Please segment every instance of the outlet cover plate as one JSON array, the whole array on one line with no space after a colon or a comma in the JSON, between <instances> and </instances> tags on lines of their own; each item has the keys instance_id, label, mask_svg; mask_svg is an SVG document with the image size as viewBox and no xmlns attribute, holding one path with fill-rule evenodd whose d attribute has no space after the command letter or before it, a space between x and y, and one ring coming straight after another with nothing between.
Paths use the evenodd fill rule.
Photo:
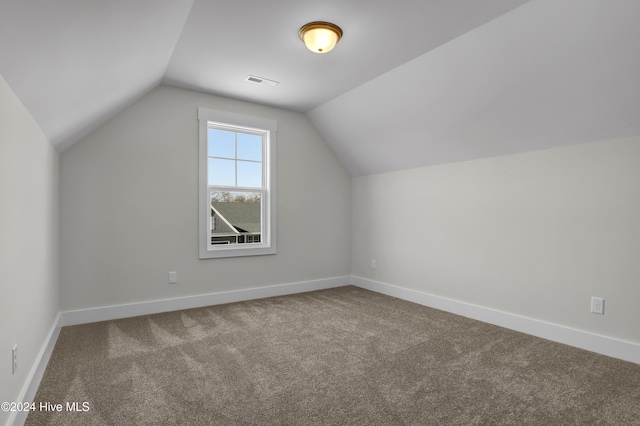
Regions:
<instances>
[{"instance_id":1,"label":"outlet cover plate","mask_svg":"<svg viewBox=\"0 0 640 426\"><path fill-rule=\"evenodd\" d=\"M604 315L604 299L602 298L596 297L592 297L591 302L591 312L597 314Z\"/></svg>"},{"instance_id":2,"label":"outlet cover plate","mask_svg":"<svg viewBox=\"0 0 640 426\"><path fill-rule=\"evenodd\" d=\"M12 375L16 373L18 366L17 358L18 356L18 349L17 344L12 347Z\"/></svg>"}]
</instances>

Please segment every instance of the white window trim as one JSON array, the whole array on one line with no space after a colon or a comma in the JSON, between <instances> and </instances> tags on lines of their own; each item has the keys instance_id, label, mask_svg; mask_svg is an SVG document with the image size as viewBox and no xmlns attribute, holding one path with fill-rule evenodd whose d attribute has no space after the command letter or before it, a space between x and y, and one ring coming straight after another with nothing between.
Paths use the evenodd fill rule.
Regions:
<instances>
[{"instance_id":1,"label":"white window trim","mask_svg":"<svg viewBox=\"0 0 640 426\"><path fill-rule=\"evenodd\" d=\"M203 108L198 108L199 134L199 259L205 259L276 254L277 249L276 240L277 233L276 224L276 143L277 123L275 120ZM266 203L263 212L262 224L261 243L230 245L210 245L210 216L211 204L207 179L208 122L219 123L268 131L264 157L265 177L265 185L267 196L263 196L262 203Z\"/></svg>"}]
</instances>

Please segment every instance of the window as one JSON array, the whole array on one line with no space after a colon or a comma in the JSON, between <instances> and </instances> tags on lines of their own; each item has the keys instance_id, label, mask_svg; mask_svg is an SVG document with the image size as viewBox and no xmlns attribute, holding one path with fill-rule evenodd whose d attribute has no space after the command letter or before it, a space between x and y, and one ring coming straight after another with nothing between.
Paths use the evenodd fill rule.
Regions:
<instances>
[{"instance_id":1,"label":"window","mask_svg":"<svg viewBox=\"0 0 640 426\"><path fill-rule=\"evenodd\" d=\"M272 254L276 254L275 179L275 142L277 123L271 120L200 108L198 112L199 126L199 190L199 250L201 259Z\"/></svg>"}]
</instances>

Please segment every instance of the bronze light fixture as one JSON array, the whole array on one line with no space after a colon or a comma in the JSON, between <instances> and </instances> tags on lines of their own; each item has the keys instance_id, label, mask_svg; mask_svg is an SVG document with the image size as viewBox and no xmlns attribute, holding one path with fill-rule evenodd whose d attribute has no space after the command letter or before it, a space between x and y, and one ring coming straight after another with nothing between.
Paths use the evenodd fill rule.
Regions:
<instances>
[{"instance_id":1,"label":"bronze light fixture","mask_svg":"<svg viewBox=\"0 0 640 426\"><path fill-rule=\"evenodd\" d=\"M326 53L332 50L343 35L341 28L334 24L322 21L315 21L305 25L300 28L299 33L300 38L305 44L308 49L315 53Z\"/></svg>"}]
</instances>

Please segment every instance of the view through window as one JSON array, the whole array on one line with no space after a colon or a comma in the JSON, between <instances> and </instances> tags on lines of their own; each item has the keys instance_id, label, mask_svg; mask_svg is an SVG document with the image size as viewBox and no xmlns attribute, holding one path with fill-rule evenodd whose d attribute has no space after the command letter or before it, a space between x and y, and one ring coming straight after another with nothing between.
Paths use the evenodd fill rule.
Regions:
<instances>
[{"instance_id":1,"label":"view through window","mask_svg":"<svg viewBox=\"0 0 640 426\"><path fill-rule=\"evenodd\" d=\"M201 130L201 153L205 153L206 161L200 165L205 170L204 177L206 188L206 203L207 215L205 228L206 238L205 250L207 254L203 255L203 244L201 244L201 257L241 256L253 254L270 254L275 252L274 240L271 234L271 225L276 222L273 217L273 186L270 172L271 146L275 132L271 130L242 125L242 118L232 123L206 119L209 115L199 112L199 117L205 128ZM260 250L239 250L253 248ZM203 178L201 169L201 186Z\"/></svg>"}]
</instances>

